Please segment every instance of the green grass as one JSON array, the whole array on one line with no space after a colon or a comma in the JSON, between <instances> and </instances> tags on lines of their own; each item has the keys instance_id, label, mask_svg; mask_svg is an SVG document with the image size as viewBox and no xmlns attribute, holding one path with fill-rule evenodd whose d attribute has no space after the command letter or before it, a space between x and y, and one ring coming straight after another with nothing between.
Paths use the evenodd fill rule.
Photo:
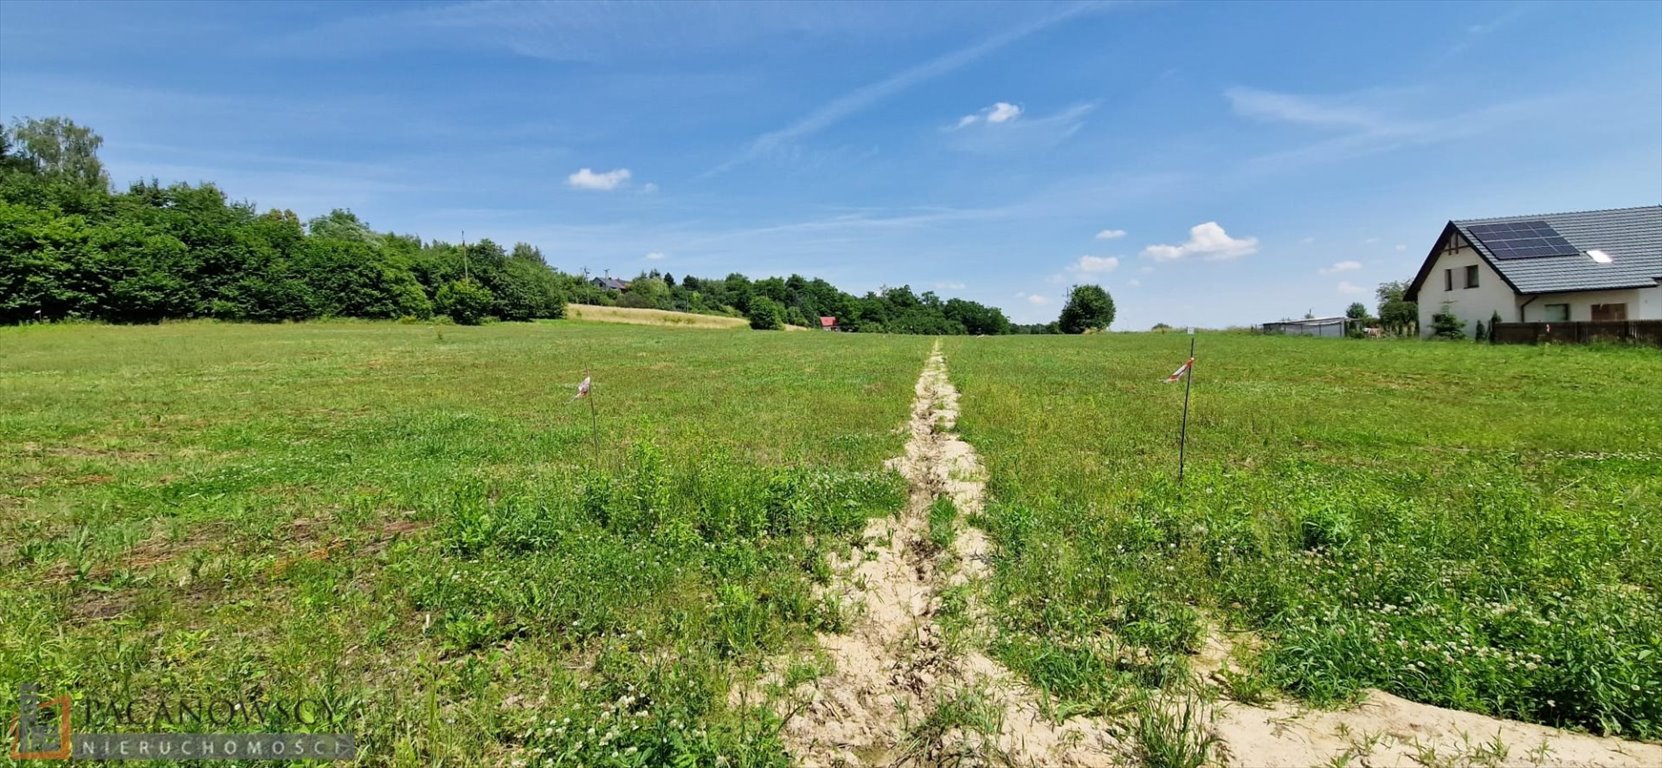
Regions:
<instances>
[{"instance_id":1,"label":"green grass","mask_svg":"<svg viewBox=\"0 0 1662 768\"><path fill-rule=\"evenodd\" d=\"M1087 711L1112 710L1121 682L1160 686L1181 678L1187 655L1207 631L1248 630L1261 645L1239 690L1268 685L1318 703L1341 702L1370 685L1424 702L1514 718L1649 739L1662 738L1662 367L1656 350L1346 341L1213 334L1200 336L1185 485L1175 483L1182 388L1161 381L1187 353L1188 338L1162 335L950 339L945 348L952 376L963 394L960 428L988 466L990 504L983 521L999 547L992 588L1000 658L1041 687Z\"/></svg>"},{"instance_id":2,"label":"green grass","mask_svg":"<svg viewBox=\"0 0 1662 768\"><path fill-rule=\"evenodd\" d=\"M0 329L0 687L31 681L81 699L134 697L142 707L190 696L327 700L333 715L322 724L272 722L240 726L353 732L369 765L498 765L516 757L586 765L709 764L720 753L734 765L784 765L772 713L728 699L734 676L756 659L802 642L812 630L838 624L838 606L816 600L813 585L828 578L824 555L858 534L866 518L901 507L905 482L880 464L901 451L901 434L928 339L654 329L568 323L463 327L344 322L273 326L190 323L143 327L60 326ZM593 372L601 435L596 457L588 403L571 399L585 368ZM77 721L83 731L122 723Z\"/></svg>"},{"instance_id":3,"label":"green grass","mask_svg":"<svg viewBox=\"0 0 1662 768\"><path fill-rule=\"evenodd\" d=\"M815 589L830 577L825 556L855 540L867 519L902 507L905 482L881 462L900 453L914 385L929 338L666 329L563 322L475 327L333 321L285 326L214 325L0 327L0 691L26 681L85 699L214 697L327 701L323 723L273 719L228 729L350 731L370 765L501 765L517 759L565 765L785 765L777 715L743 693L760 659L806 647L812 632L843 627L842 608ZM1052 713L1111 716L1137 733L1145 764L1186 765L1210 759L1211 742L1149 692L1188 690L1188 657L1211 632L1246 632L1246 661L1225 692L1252 698L1277 690L1319 703L1342 702L1370 685L1431 703L1562 726L1662 739L1662 357L1653 350L1507 347L1204 335L1200 340L1187 483L1174 483L1181 388L1160 383L1187 351L1179 335L947 339L945 355L963 396L959 427L989 470L989 507L972 518L998 545L985 603L996 626L988 649L1042 690ZM916 746L993 716L971 699L949 699L910 723ZM931 545L950 549L958 511L943 501L929 511ZM585 369L593 373L601 434L596 454L588 402L570 399ZM943 593L943 624L962 631L966 587ZM76 727L135 730L104 715ZM803 679L827 671L799 663L786 676Z\"/></svg>"}]
</instances>

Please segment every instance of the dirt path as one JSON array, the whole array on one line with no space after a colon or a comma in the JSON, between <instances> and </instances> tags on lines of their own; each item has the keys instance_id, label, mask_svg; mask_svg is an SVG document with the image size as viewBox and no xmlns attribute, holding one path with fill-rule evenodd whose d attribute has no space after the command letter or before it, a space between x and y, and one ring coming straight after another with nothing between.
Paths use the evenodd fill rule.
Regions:
<instances>
[{"instance_id":1,"label":"dirt path","mask_svg":"<svg viewBox=\"0 0 1662 768\"><path fill-rule=\"evenodd\" d=\"M918 382L904 455L890 462L910 482L909 502L897 517L872 520L852 557L832 563L839 574L835 587L850 618L847 632L818 636L825 672L789 691L783 740L804 767L910 765L1112 766L1137 764L1127 727L1080 716L1058 725L1045 715L1032 688L978 650L991 631L978 607L978 595L987 575L990 544L985 534L968 523L984 504L984 476L973 448L954 432L959 402L937 342ZM1597 737L1429 706L1374 691L1361 706L1345 711L1310 710L1288 702L1254 706L1219 699L1203 707L1207 729L1217 737L1216 762L1238 767L1343 765L1377 768L1400 766L1598 766L1602 768L1662 766L1662 746ZM949 499L957 511L945 549L931 535L930 513L940 499ZM1229 646L1216 638L1192 662L1203 680L1228 663ZM949 617L947 595L962 597Z\"/></svg>"},{"instance_id":2,"label":"dirt path","mask_svg":"<svg viewBox=\"0 0 1662 768\"><path fill-rule=\"evenodd\" d=\"M1571 732L1418 703L1376 690L1370 692L1359 706L1343 711L1312 710L1287 701L1258 706L1220 700L1210 713L1213 730L1225 748L1228 765L1244 768L1279 766L1348 765L1370 768L1531 766L1541 768L1654 768L1662 765L1662 746ZM1214 638L1194 661L1196 670L1207 677L1224 665L1230 648Z\"/></svg>"},{"instance_id":3,"label":"dirt path","mask_svg":"<svg viewBox=\"0 0 1662 768\"><path fill-rule=\"evenodd\" d=\"M950 383L938 342L917 384L905 455L891 462L910 482L910 500L898 518L874 520L863 533L866 544L851 561L838 563L846 605L856 617L847 633L822 635L817 639L833 668L828 674L796 688L797 707L782 736L803 766L950 765L1111 766L1114 741L1105 725L1079 717L1060 727L1043 716L1032 692L1008 671L972 647L978 612L969 607L959 632L951 636L941 626L943 591L956 589L968 596L985 573L988 544L985 535L964 521L981 510L984 482L973 449L953 432L957 415L957 392ZM957 507L950 545L943 550L930 535L930 510L943 497Z\"/></svg>"}]
</instances>

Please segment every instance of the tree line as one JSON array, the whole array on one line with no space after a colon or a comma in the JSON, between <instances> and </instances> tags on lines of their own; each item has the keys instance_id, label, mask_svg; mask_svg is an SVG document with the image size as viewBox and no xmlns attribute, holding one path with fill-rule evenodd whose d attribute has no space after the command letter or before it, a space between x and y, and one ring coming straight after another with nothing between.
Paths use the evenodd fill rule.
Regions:
<instances>
[{"instance_id":1,"label":"tree line","mask_svg":"<svg viewBox=\"0 0 1662 768\"><path fill-rule=\"evenodd\" d=\"M64 118L20 119L0 129L0 323L81 319L134 324L186 318L271 322L333 317L390 318L446 317L463 324L562 317L567 302L652 308L747 317L753 327L817 326L819 316L835 317L843 331L921 334L1077 333L1112 322L1113 300L1098 286L1077 286L1057 323L1027 326L1012 324L999 308L900 286L853 296L822 279L795 275L754 280L736 272L723 278L676 277L655 270L641 274L620 291L551 267L537 247L520 242L508 250L488 239L465 245L377 231L344 208L303 222L292 210L258 210L253 203L232 200L215 185L140 181L116 192L96 154L103 140L89 128Z\"/></svg>"}]
</instances>

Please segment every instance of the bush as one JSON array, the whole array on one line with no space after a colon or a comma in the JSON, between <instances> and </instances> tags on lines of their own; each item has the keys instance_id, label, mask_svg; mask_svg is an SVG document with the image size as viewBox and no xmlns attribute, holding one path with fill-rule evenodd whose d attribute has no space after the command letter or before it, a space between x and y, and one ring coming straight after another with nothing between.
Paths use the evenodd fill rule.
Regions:
<instances>
[{"instance_id":1,"label":"bush","mask_svg":"<svg viewBox=\"0 0 1662 768\"><path fill-rule=\"evenodd\" d=\"M1433 336L1439 339L1458 340L1466 338L1463 323L1456 317L1449 313L1444 312L1433 315Z\"/></svg>"},{"instance_id":2,"label":"bush","mask_svg":"<svg viewBox=\"0 0 1662 768\"><path fill-rule=\"evenodd\" d=\"M769 298L757 296L750 301L750 310L748 315L751 328L758 330L781 330L784 326L784 309L779 303Z\"/></svg>"},{"instance_id":3,"label":"bush","mask_svg":"<svg viewBox=\"0 0 1662 768\"><path fill-rule=\"evenodd\" d=\"M435 303L438 311L451 317L458 325L477 325L482 321L493 305L495 298L489 290L469 279L450 281L439 290Z\"/></svg>"}]
</instances>

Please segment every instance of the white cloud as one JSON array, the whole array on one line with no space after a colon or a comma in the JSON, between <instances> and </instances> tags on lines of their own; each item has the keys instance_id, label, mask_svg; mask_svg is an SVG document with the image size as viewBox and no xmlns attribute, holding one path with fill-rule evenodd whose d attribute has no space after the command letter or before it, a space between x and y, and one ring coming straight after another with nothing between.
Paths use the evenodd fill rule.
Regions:
<instances>
[{"instance_id":1,"label":"white cloud","mask_svg":"<svg viewBox=\"0 0 1662 768\"><path fill-rule=\"evenodd\" d=\"M933 286L938 290L961 290L966 288L966 284L961 282L946 281L936 282Z\"/></svg>"},{"instance_id":2,"label":"white cloud","mask_svg":"<svg viewBox=\"0 0 1662 768\"><path fill-rule=\"evenodd\" d=\"M1050 299L1044 296L1036 294L1029 294L1025 292L1018 292L1015 297L1024 299L1030 304L1037 306L1045 305L1050 303Z\"/></svg>"},{"instance_id":3,"label":"white cloud","mask_svg":"<svg viewBox=\"0 0 1662 768\"><path fill-rule=\"evenodd\" d=\"M645 255L645 259L652 261L662 260L662 259L666 258L666 254L662 252L658 252L650 252Z\"/></svg>"},{"instance_id":4,"label":"white cloud","mask_svg":"<svg viewBox=\"0 0 1662 768\"><path fill-rule=\"evenodd\" d=\"M1337 287L1337 291L1341 294L1351 295L1365 293L1365 288L1355 285L1347 281L1341 281Z\"/></svg>"},{"instance_id":5,"label":"white cloud","mask_svg":"<svg viewBox=\"0 0 1662 768\"><path fill-rule=\"evenodd\" d=\"M1317 241L1314 236L1309 236L1304 238L1300 242L1303 244L1311 244Z\"/></svg>"},{"instance_id":6,"label":"white cloud","mask_svg":"<svg viewBox=\"0 0 1662 768\"><path fill-rule=\"evenodd\" d=\"M1406 250L1406 244L1396 244L1394 247L1395 250L1400 252Z\"/></svg>"},{"instance_id":7,"label":"white cloud","mask_svg":"<svg viewBox=\"0 0 1662 768\"><path fill-rule=\"evenodd\" d=\"M951 136L948 146L953 149L976 154L1001 154L1030 152L1055 146L1070 138L1082 128L1086 116L1097 107L1094 103L1075 104L1053 114L1031 118L1017 106L1001 103L975 114L962 117L956 126L947 130ZM979 122L986 124L982 129L963 130Z\"/></svg>"},{"instance_id":8,"label":"white cloud","mask_svg":"<svg viewBox=\"0 0 1662 768\"><path fill-rule=\"evenodd\" d=\"M1359 261L1349 260L1338 262L1329 267L1323 268L1319 270L1319 274L1324 275L1329 275L1361 269L1362 265Z\"/></svg>"},{"instance_id":9,"label":"white cloud","mask_svg":"<svg viewBox=\"0 0 1662 768\"><path fill-rule=\"evenodd\" d=\"M1073 271L1084 273L1104 273L1111 272L1119 266L1120 260L1116 257L1102 257L1087 255L1083 255L1069 268Z\"/></svg>"},{"instance_id":10,"label":"white cloud","mask_svg":"<svg viewBox=\"0 0 1662 768\"><path fill-rule=\"evenodd\" d=\"M985 122L991 124L1005 123L1017 119L1024 112L1020 106L1005 102L998 102L991 106L984 108L978 112L961 117L957 124L956 128L963 128L978 122Z\"/></svg>"},{"instance_id":11,"label":"white cloud","mask_svg":"<svg viewBox=\"0 0 1662 768\"><path fill-rule=\"evenodd\" d=\"M659 186L655 183L649 182L642 186L641 192L644 194L653 194L659 191Z\"/></svg>"},{"instance_id":12,"label":"white cloud","mask_svg":"<svg viewBox=\"0 0 1662 768\"><path fill-rule=\"evenodd\" d=\"M1130 287L1141 287L1142 284L1140 280L1136 279L1132 279L1127 282Z\"/></svg>"},{"instance_id":13,"label":"white cloud","mask_svg":"<svg viewBox=\"0 0 1662 768\"><path fill-rule=\"evenodd\" d=\"M1151 266L1144 266L1139 269L1139 273L1144 274L1150 274L1154 272L1155 268Z\"/></svg>"},{"instance_id":14,"label":"white cloud","mask_svg":"<svg viewBox=\"0 0 1662 768\"><path fill-rule=\"evenodd\" d=\"M1102 240L1106 240L1117 239L1125 236L1127 232L1121 229L1106 229L1098 232L1095 236L1095 239Z\"/></svg>"},{"instance_id":15,"label":"white cloud","mask_svg":"<svg viewBox=\"0 0 1662 768\"><path fill-rule=\"evenodd\" d=\"M581 189L607 191L613 190L628 181L631 175L629 169L618 169L601 173L597 173L586 167L568 176L568 185L576 189Z\"/></svg>"},{"instance_id":16,"label":"white cloud","mask_svg":"<svg viewBox=\"0 0 1662 768\"><path fill-rule=\"evenodd\" d=\"M1197 255L1209 260L1227 260L1254 253L1258 250L1258 241L1256 237L1232 238L1218 223L1210 221L1191 227L1189 240L1181 245L1149 245L1142 254L1158 261L1171 261Z\"/></svg>"}]
</instances>

